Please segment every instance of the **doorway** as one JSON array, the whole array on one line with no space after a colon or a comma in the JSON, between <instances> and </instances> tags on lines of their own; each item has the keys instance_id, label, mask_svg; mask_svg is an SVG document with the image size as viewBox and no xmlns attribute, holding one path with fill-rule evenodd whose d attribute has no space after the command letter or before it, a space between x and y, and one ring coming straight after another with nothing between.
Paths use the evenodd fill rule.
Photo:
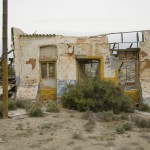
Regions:
<instances>
[{"instance_id":1,"label":"doorway","mask_svg":"<svg viewBox=\"0 0 150 150\"><path fill-rule=\"evenodd\" d=\"M56 84L57 86L56 81L56 62L52 62L48 61L50 62L42 62L41 65L41 74L40 89L40 99L43 100L55 100L56 98Z\"/></svg>"}]
</instances>

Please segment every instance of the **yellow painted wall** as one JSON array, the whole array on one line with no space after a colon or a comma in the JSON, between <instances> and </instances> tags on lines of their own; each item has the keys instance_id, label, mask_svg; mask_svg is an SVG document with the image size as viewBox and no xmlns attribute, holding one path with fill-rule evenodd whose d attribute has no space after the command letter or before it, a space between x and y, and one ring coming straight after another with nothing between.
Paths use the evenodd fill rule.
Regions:
<instances>
[{"instance_id":1,"label":"yellow painted wall","mask_svg":"<svg viewBox=\"0 0 150 150\"><path fill-rule=\"evenodd\" d=\"M107 78L106 77L103 79L108 80L109 80L113 82L117 87L118 83L118 70L116 68L115 73L115 77L111 77Z\"/></svg>"},{"instance_id":2,"label":"yellow painted wall","mask_svg":"<svg viewBox=\"0 0 150 150\"><path fill-rule=\"evenodd\" d=\"M136 104L139 104L140 97L139 92L139 90L125 90L125 93L130 96L131 96L132 100L133 99Z\"/></svg>"},{"instance_id":3,"label":"yellow painted wall","mask_svg":"<svg viewBox=\"0 0 150 150\"><path fill-rule=\"evenodd\" d=\"M56 100L56 88L41 88L40 90L40 94L39 99L42 100Z\"/></svg>"},{"instance_id":4,"label":"yellow painted wall","mask_svg":"<svg viewBox=\"0 0 150 150\"><path fill-rule=\"evenodd\" d=\"M140 100L140 95L139 97L140 93L139 95L139 90L137 89L133 90L127 90L123 91L128 95L131 96L131 97L134 101L137 105L138 104ZM116 84L114 85L118 85L119 84L118 79L118 70L116 69L115 73L115 77L109 78L105 78L105 80L109 80L113 82L114 83Z\"/></svg>"}]
</instances>

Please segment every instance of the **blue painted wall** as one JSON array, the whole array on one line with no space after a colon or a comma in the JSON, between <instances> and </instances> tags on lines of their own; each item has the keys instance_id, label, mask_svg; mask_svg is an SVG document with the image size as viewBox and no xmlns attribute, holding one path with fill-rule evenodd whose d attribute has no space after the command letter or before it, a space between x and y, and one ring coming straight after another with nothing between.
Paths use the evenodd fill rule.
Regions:
<instances>
[{"instance_id":1,"label":"blue painted wall","mask_svg":"<svg viewBox=\"0 0 150 150\"><path fill-rule=\"evenodd\" d=\"M58 98L61 97L62 94L66 91L67 85L75 85L76 84L76 80L57 80L57 96Z\"/></svg>"}]
</instances>

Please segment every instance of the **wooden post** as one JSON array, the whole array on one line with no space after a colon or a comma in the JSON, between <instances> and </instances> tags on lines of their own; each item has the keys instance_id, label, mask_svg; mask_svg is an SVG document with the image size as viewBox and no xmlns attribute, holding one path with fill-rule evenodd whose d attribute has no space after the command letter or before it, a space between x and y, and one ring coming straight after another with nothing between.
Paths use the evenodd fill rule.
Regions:
<instances>
[{"instance_id":1,"label":"wooden post","mask_svg":"<svg viewBox=\"0 0 150 150\"><path fill-rule=\"evenodd\" d=\"M4 120L6 118L8 118L8 69L7 54L8 49L7 44L8 44L7 37L8 31L7 31L8 29L7 28L8 24L7 26L8 22L8 0L3 0L3 32L2 39L3 43L2 41L3 45L3 52L2 67L3 74L2 78L3 88L3 116Z\"/></svg>"}]
</instances>

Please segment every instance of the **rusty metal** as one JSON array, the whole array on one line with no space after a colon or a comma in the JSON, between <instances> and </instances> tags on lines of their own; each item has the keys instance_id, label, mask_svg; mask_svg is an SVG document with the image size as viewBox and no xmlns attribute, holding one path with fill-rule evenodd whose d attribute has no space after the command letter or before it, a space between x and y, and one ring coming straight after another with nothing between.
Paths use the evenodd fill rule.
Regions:
<instances>
[{"instance_id":1,"label":"rusty metal","mask_svg":"<svg viewBox=\"0 0 150 150\"><path fill-rule=\"evenodd\" d=\"M129 48L132 48L133 44L134 43L131 43Z\"/></svg>"},{"instance_id":2,"label":"rusty metal","mask_svg":"<svg viewBox=\"0 0 150 150\"><path fill-rule=\"evenodd\" d=\"M121 43L123 43L123 33L121 33Z\"/></svg>"},{"instance_id":3,"label":"rusty metal","mask_svg":"<svg viewBox=\"0 0 150 150\"><path fill-rule=\"evenodd\" d=\"M113 42L108 42L109 45L110 43L111 50L114 50L114 44L118 44L118 49L120 49L122 43L123 45L124 43L124 47L126 44L126 50L128 48L127 44L130 44L129 48L131 49L132 48L139 48L139 44L140 42L144 42L144 36L142 32L140 33L142 33L141 37L141 41L139 35L139 33L141 31L134 31L136 32L132 31L134 32L124 32L116 33L117 35L118 33L118 37L120 33L120 40L119 41L121 42L115 42L117 41ZM128 42L127 40L127 43L124 39L124 33L126 34L129 33L136 33L135 38L137 40L133 41L132 40ZM111 34L106 34L110 36L107 38L111 37ZM115 34L114 32L113 34Z\"/></svg>"}]
</instances>

